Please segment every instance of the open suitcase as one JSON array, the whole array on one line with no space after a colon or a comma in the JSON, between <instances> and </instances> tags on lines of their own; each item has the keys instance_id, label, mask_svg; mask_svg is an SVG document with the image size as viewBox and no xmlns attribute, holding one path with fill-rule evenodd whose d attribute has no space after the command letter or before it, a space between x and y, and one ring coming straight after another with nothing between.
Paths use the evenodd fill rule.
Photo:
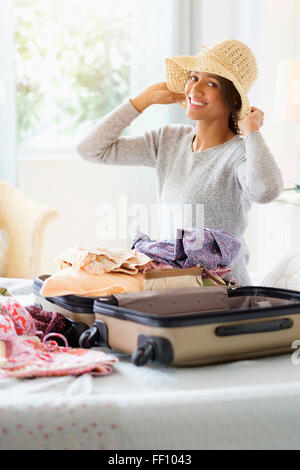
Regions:
<instances>
[{"instance_id":1,"label":"open suitcase","mask_svg":"<svg viewBox=\"0 0 300 470\"><path fill-rule=\"evenodd\" d=\"M86 348L104 346L130 355L134 364L139 366L151 361L164 365L179 366L192 366L282 354L292 352L292 342L300 338L300 292L275 288L247 286L230 288L219 286L202 288L194 287L139 292L132 294L120 294L107 297L101 297L94 301L95 322L92 327L83 332L79 341L80 346Z\"/></svg>"},{"instance_id":2,"label":"open suitcase","mask_svg":"<svg viewBox=\"0 0 300 470\"><path fill-rule=\"evenodd\" d=\"M94 324L95 317L93 309L94 298L75 296L76 295L71 295L52 297L45 297L41 295L40 291L43 285L43 283L50 275L46 274L37 277L34 279L33 284L34 302L35 306L40 307L44 310L50 312L57 312L63 314L68 321L69 328L65 335L65 336L68 341L69 346L75 347L79 347L79 339L82 333Z\"/></svg>"}]
</instances>

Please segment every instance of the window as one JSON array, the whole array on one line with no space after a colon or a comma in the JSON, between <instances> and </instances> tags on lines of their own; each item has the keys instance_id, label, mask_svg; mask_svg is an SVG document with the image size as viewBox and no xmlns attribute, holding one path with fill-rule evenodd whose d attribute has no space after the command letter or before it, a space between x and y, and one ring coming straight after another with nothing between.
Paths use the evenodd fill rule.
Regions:
<instances>
[{"instance_id":1,"label":"window","mask_svg":"<svg viewBox=\"0 0 300 470\"><path fill-rule=\"evenodd\" d=\"M39 156L71 151L73 154L75 145L93 122L120 104L129 93L132 0L14 0L15 58L16 95L18 122L18 154Z\"/></svg>"}]
</instances>

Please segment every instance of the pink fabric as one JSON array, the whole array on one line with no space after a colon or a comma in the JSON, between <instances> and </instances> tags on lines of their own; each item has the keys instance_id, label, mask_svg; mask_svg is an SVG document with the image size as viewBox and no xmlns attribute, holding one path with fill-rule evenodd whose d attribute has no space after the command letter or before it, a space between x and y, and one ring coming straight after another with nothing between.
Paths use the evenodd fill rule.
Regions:
<instances>
[{"instance_id":1,"label":"pink fabric","mask_svg":"<svg viewBox=\"0 0 300 470\"><path fill-rule=\"evenodd\" d=\"M46 376L80 375L86 373L91 373L94 375L109 375L112 371L112 365L118 361L116 357L100 351L77 348L61 347L58 345L54 351L48 351L47 344L36 340L16 338L15 340L11 340L10 348L7 352L6 361L1 363L0 372L0 378L20 378Z\"/></svg>"},{"instance_id":2,"label":"pink fabric","mask_svg":"<svg viewBox=\"0 0 300 470\"><path fill-rule=\"evenodd\" d=\"M98 351L67 347L67 341L65 338L66 347L59 347L55 341L45 341L49 335L46 335L41 342L37 335L41 332L37 331L32 317L29 312L11 297L1 306L0 317L0 341L4 347L0 348L2 352L2 356L0 356L0 378L16 377L21 378L26 377L49 376L78 375L89 372L98 375L106 375L112 373L112 365L119 360L114 356ZM63 337L59 333L57 337ZM52 336L56 334L49 333Z\"/></svg>"},{"instance_id":3,"label":"pink fabric","mask_svg":"<svg viewBox=\"0 0 300 470\"><path fill-rule=\"evenodd\" d=\"M32 335L37 333L37 330L35 326L35 323L32 317L25 307L21 306L13 297L5 297L5 299L0 307L0 340L8 339L16 335Z\"/></svg>"},{"instance_id":4,"label":"pink fabric","mask_svg":"<svg viewBox=\"0 0 300 470\"><path fill-rule=\"evenodd\" d=\"M143 272L146 272L150 270L172 269L176 269L174 267L168 264L163 263L155 261L150 261L144 269L143 267ZM222 278L223 278L232 271L228 268L223 268L218 266L209 270L209 273L213 275L217 275ZM207 277L204 272L203 277Z\"/></svg>"},{"instance_id":5,"label":"pink fabric","mask_svg":"<svg viewBox=\"0 0 300 470\"><path fill-rule=\"evenodd\" d=\"M222 278L223 278L232 271L228 268L216 267L209 270L209 273L213 275L217 275ZM205 277L205 274L204 275Z\"/></svg>"},{"instance_id":6,"label":"pink fabric","mask_svg":"<svg viewBox=\"0 0 300 470\"><path fill-rule=\"evenodd\" d=\"M7 316L12 320L17 334L20 335L32 335L37 333L37 330L35 326L35 323L32 317L25 307L21 306L13 297L7 297L5 301L1 307L1 311L2 315Z\"/></svg>"},{"instance_id":7,"label":"pink fabric","mask_svg":"<svg viewBox=\"0 0 300 470\"><path fill-rule=\"evenodd\" d=\"M168 264L154 261L150 261L146 266L141 269L141 271L157 270L166 269L174 269L173 266L172 266Z\"/></svg>"},{"instance_id":8,"label":"pink fabric","mask_svg":"<svg viewBox=\"0 0 300 470\"><path fill-rule=\"evenodd\" d=\"M0 315L0 340L8 340L17 336L17 333L15 329L14 324L11 318L7 316Z\"/></svg>"}]
</instances>

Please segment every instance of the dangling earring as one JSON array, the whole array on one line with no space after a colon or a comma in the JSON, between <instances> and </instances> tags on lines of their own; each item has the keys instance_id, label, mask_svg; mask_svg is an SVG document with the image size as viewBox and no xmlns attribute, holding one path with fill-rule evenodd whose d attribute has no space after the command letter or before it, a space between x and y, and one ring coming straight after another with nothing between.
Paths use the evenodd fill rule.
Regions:
<instances>
[{"instance_id":1,"label":"dangling earring","mask_svg":"<svg viewBox=\"0 0 300 470\"><path fill-rule=\"evenodd\" d=\"M234 112L233 111L232 116L234 127L235 128L238 135L241 135L241 132L238 125L238 121L237 116L238 116L238 112Z\"/></svg>"}]
</instances>

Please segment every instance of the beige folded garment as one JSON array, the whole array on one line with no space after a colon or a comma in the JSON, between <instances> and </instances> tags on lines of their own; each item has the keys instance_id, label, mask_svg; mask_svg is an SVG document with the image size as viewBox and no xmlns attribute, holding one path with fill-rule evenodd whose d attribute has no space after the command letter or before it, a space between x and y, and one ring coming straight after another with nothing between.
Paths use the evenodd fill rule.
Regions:
<instances>
[{"instance_id":1,"label":"beige folded garment","mask_svg":"<svg viewBox=\"0 0 300 470\"><path fill-rule=\"evenodd\" d=\"M68 267L53 274L45 280L40 292L45 297L51 297L67 295L76 295L86 297L94 297L112 295L118 293L133 292L142 291L143 275L139 272L136 274L129 274L113 272L97 275L89 273L83 270L77 270L72 267Z\"/></svg>"},{"instance_id":2,"label":"beige folded garment","mask_svg":"<svg viewBox=\"0 0 300 470\"><path fill-rule=\"evenodd\" d=\"M100 248L89 246L85 247L75 246L66 250L55 259L60 269L72 266L77 269L81 269L94 274L102 274L106 272L122 272L128 274L136 274L140 269L148 264L152 260L148 256L135 250L129 250L121 248L110 249L106 248Z\"/></svg>"},{"instance_id":3,"label":"beige folded garment","mask_svg":"<svg viewBox=\"0 0 300 470\"><path fill-rule=\"evenodd\" d=\"M143 291L160 290L173 288L192 287L203 287L203 283L202 278L203 268L194 266L190 268L182 269L184 268L176 269L169 269L153 270L149 271L145 270L143 273L143 280L144 278L143 287Z\"/></svg>"},{"instance_id":4,"label":"beige folded garment","mask_svg":"<svg viewBox=\"0 0 300 470\"><path fill-rule=\"evenodd\" d=\"M195 266L189 268L150 270L146 268L143 272L143 291L161 290L173 288L196 287L204 287L216 285L227 286L224 280L218 276L213 275L203 266ZM205 273L208 277L202 277Z\"/></svg>"}]
</instances>

